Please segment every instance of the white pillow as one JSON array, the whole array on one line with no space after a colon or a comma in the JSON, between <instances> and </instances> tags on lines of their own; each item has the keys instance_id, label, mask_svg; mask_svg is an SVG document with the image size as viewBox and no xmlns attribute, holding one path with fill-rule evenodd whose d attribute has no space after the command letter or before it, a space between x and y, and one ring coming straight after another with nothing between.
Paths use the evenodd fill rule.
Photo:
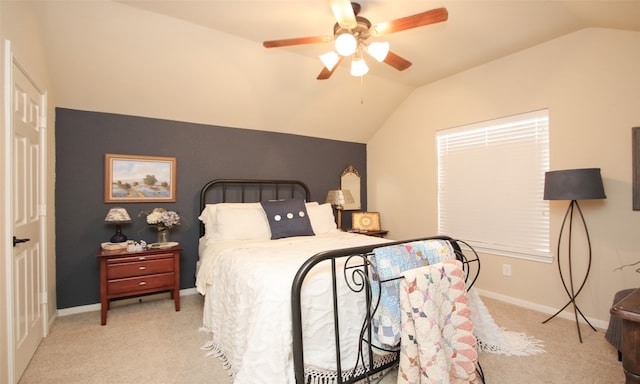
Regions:
<instances>
[{"instance_id":1,"label":"white pillow","mask_svg":"<svg viewBox=\"0 0 640 384\"><path fill-rule=\"evenodd\" d=\"M307 204L307 213L309 217L313 231L316 235L330 233L338 232L337 226L331 204L327 203L326 204L312 205Z\"/></svg>"},{"instance_id":2,"label":"white pillow","mask_svg":"<svg viewBox=\"0 0 640 384\"><path fill-rule=\"evenodd\" d=\"M216 209L218 204L207 204L203 210L198 218L205 226L205 237L208 239L214 234L215 230L216 213Z\"/></svg>"},{"instance_id":3,"label":"white pillow","mask_svg":"<svg viewBox=\"0 0 640 384\"><path fill-rule=\"evenodd\" d=\"M233 222L231 222L231 228L227 228L221 236L218 232L217 217L217 208L222 206L235 208L236 209L255 209L257 208L264 212L259 202L253 203L226 203L206 204L205 207L198 218L205 226L205 238L210 239L221 239L229 236L233 237L237 229ZM252 232L254 236L258 235L260 237L264 235L262 226L259 224L259 228L255 228L246 235L250 237ZM306 204L307 210L310 207L319 207L319 202L307 202ZM228 216L226 212L223 216ZM251 215L249 212L247 215ZM251 218L245 217L247 219Z\"/></svg>"},{"instance_id":4,"label":"white pillow","mask_svg":"<svg viewBox=\"0 0 640 384\"><path fill-rule=\"evenodd\" d=\"M210 239L216 237L217 227L217 211L218 207L222 206L226 206L235 207L241 209L250 209L261 208L261 205L258 203L218 203L214 204L206 204L198 219L205 224L205 238Z\"/></svg>"},{"instance_id":5,"label":"white pillow","mask_svg":"<svg viewBox=\"0 0 640 384\"><path fill-rule=\"evenodd\" d=\"M215 231L211 238L217 240L269 240L271 237L270 227L266 216L262 207L259 203L248 203L246 204L218 204L216 211L216 218Z\"/></svg>"}]
</instances>

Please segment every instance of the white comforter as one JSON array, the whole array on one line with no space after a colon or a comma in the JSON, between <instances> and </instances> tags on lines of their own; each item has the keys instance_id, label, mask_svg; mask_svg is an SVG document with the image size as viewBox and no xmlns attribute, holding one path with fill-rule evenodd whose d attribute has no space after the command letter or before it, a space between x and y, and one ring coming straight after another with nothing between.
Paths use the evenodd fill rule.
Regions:
<instances>
[{"instance_id":1,"label":"white comforter","mask_svg":"<svg viewBox=\"0 0 640 384\"><path fill-rule=\"evenodd\" d=\"M290 293L293 279L298 269L306 259L320 251L380 243L387 240L361 235L342 232L315 236L287 238L267 241L217 241L202 245L196 283L197 290L205 296L203 327L212 333L212 350L225 361L236 384L277 383L294 383L292 351ZM330 277L328 273L312 270L306 279L302 290L305 363L315 368L331 370L335 368L335 354L333 344L333 323L331 309ZM341 313L341 335L348 334L352 337L341 336L341 344L343 369L353 367L356 360L357 346L357 337L365 311L364 298L357 294L357 304L349 303L350 313ZM340 290L340 301L353 300L355 295L344 289Z\"/></svg>"}]
</instances>

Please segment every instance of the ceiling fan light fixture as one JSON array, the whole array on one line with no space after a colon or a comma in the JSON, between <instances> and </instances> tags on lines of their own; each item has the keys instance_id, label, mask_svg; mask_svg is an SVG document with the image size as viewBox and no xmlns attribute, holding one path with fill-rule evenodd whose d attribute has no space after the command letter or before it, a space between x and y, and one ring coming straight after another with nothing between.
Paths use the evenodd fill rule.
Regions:
<instances>
[{"instance_id":1,"label":"ceiling fan light fixture","mask_svg":"<svg viewBox=\"0 0 640 384\"><path fill-rule=\"evenodd\" d=\"M354 58L352 61L351 70L351 72L350 72L352 76L359 77L363 76L367 73L369 69L365 62L363 58L357 58L359 59Z\"/></svg>"},{"instance_id":2,"label":"ceiling fan light fixture","mask_svg":"<svg viewBox=\"0 0 640 384\"><path fill-rule=\"evenodd\" d=\"M381 62L385 59L388 54L391 45L387 42L372 42L367 48L367 53L379 62Z\"/></svg>"},{"instance_id":3,"label":"ceiling fan light fixture","mask_svg":"<svg viewBox=\"0 0 640 384\"><path fill-rule=\"evenodd\" d=\"M319 56L319 57L323 64L329 71L333 70L333 69L339 61L340 60L339 56L336 52L332 51L330 52L329 52Z\"/></svg>"},{"instance_id":4,"label":"ceiling fan light fixture","mask_svg":"<svg viewBox=\"0 0 640 384\"><path fill-rule=\"evenodd\" d=\"M338 35L335 40L335 48L336 52L342 56L349 56L353 54L356 50L358 45L356 38L349 32L345 32Z\"/></svg>"}]
</instances>

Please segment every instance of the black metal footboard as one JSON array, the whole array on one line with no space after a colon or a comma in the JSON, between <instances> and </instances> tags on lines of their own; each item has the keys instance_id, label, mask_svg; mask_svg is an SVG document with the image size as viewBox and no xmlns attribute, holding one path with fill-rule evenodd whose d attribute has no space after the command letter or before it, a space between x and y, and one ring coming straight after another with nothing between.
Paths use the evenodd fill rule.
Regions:
<instances>
[{"instance_id":1,"label":"black metal footboard","mask_svg":"<svg viewBox=\"0 0 640 384\"><path fill-rule=\"evenodd\" d=\"M468 289L474 284L480 272L480 261L476 252L464 242L455 240L447 236L435 236L394 242L326 251L317 254L308 259L299 269L293 281L291 298L293 358L296 383L301 384L308 382L303 349L302 308L301 295L303 283L310 271L321 263L329 263L331 268L333 297L333 318L335 341L335 356L336 366L334 382L340 384L354 383L373 376L397 364L399 349L383 349L372 344L371 320L378 305L373 301L370 283L370 274L371 256L374 249L380 247L418 241L437 239L449 241L456 254L456 258L463 263ZM347 287L355 293L365 295L366 311L358 339L359 350L355 367L342 367L341 360L338 291L339 279L343 279ZM459 243L461 243L471 250L465 255ZM384 352L384 357L380 358L380 352Z\"/></svg>"}]
</instances>

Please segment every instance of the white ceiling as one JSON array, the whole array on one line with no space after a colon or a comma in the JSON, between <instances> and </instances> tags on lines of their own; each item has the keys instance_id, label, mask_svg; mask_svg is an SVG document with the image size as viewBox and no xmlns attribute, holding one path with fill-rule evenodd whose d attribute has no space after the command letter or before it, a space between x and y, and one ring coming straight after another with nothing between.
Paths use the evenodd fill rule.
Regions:
<instances>
[{"instance_id":1,"label":"white ceiling","mask_svg":"<svg viewBox=\"0 0 640 384\"><path fill-rule=\"evenodd\" d=\"M475 66L572 32L589 27L599 27L640 31L640 0L613 1L501 0L497 1L467 0L444 1L422 0L361 1L361 15L375 24L445 6L449 13L449 21L389 35L380 40L390 41L393 51L415 64L407 71L400 73L384 64L370 63L371 70L377 75L413 86L419 86ZM260 43L265 40L322 35L332 35L335 20L330 10L328 0L286 1L243 1L217 0L195 1L184 0L162 1L124 1L125 4L184 20ZM332 43L288 48L277 48L316 58L320 54L331 50ZM349 70L344 61L342 70ZM323 68L318 62L318 72Z\"/></svg>"},{"instance_id":2,"label":"white ceiling","mask_svg":"<svg viewBox=\"0 0 640 384\"><path fill-rule=\"evenodd\" d=\"M416 0L361 1L361 14L375 24L445 6L449 13L449 21L387 35L392 51L414 63L407 71L400 72L384 64L369 61L370 72L360 82L349 76L345 61L329 81L314 80L322 68L318 55L332 49L331 43L267 49L260 44L265 40L332 34L334 19L327 0L287 1L199 0L166 0L162 1L50 1L34 2L40 19L58 102L63 107L130 114L244 128L285 132L365 143L414 88L584 28L597 27L640 31L640 0L614 1L503 0L499 1L469 0L442 1ZM135 67L140 57L146 57L148 66ZM177 55L183 60L181 69L175 70ZM71 58L81 59L84 65L70 62ZM174 84L177 76L182 84Z\"/></svg>"}]
</instances>

